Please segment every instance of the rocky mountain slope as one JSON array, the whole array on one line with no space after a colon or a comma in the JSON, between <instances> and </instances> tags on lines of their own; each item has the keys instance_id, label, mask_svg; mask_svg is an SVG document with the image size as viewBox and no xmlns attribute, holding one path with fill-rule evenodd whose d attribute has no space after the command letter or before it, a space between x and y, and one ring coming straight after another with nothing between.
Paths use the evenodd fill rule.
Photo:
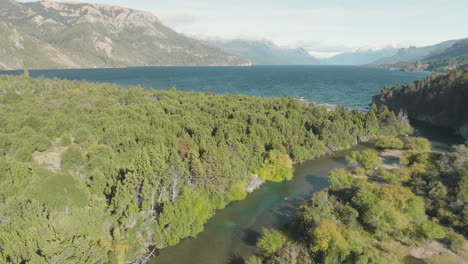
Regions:
<instances>
[{"instance_id":1,"label":"rocky mountain slope","mask_svg":"<svg viewBox=\"0 0 468 264\"><path fill-rule=\"evenodd\" d=\"M453 71L445 75L433 75L419 81L417 81L408 86L397 85L391 89L383 88L380 94L373 97L373 102L379 105L386 105L392 110L396 112L406 112L411 119L422 121L443 127L451 128L461 135L468 139L468 69L461 71Z\"/></svg>"},{"instance_id":2,"label":"rocky mountain slope","mask_svg":"<svg viewBox=\"0 0 468 264\"><path fill-rule=\"evenodd\" d=\"M457 41L452 45L445 49L434 52L427 56L426 57L411 61L404 61L391 65L386 65L392 67L398 67L405 71L421 71L444 72L448 72L452 70L460 70L468 67L468 38L466 39L462 39Z\"/></svg>"},{"instance_id":3,"label":"rocky mountain slope","mask_svg":"<svg viewBox=\"0 0 468 264\"><path fill-rule=\"evenodd\" d=\"M255 65L308 65L321 64L320 60L312 56L303 48L291 48L281 47L270 41L266 40L256 40L236 39L234 40L204 40L205 43L222 49L227 52L247 58Z\"/></svg>"},{"instance_id":4,"label":"rocky mountain slope","mask_svg":"<svg viewBox=\"0 0 468 264\"><path fill-rule=\"evenodd\" d=\"M5 69L38 68L68 68L101 67L143 66L156 65L247 65L251 63L246 59L206 45L197 40L182 35L163 25L159 19L150 13L115 6L79 3L70 3L47 1L21 3L10 0L0 0L0 36L6 36L0 39L0 68Z\"/></svg>"},{"instance_id":5,"label":"rocky mountain slope","mask_svg":"<svg viewBox=\"0 0 468 264\"><path fill-rule=\"evenodd\" d=\"M446 58L452 58L461 56L466 55L468 54L468 38L465 38L454 43L453 45L446 49L442 51L427 57L425 60L430 60Z\"/></svg>"},{"instance_id":6,"label":"rocky mountain slope","mask_svg":"<svg viewBox=\"0 0 468 264\"><path fill-rule=\"evenodd\" d=\"M369 64L376 65L381 65L394 64L402 62L412 62L423 59L433 54L443 51L448 48L452 46L457 40L448 40L450 41L445 41L434 45L422 47L418 47L412 46L408 48L403 48L398 51L395 55L379 59Z\"/></svg>"}]
</instances>

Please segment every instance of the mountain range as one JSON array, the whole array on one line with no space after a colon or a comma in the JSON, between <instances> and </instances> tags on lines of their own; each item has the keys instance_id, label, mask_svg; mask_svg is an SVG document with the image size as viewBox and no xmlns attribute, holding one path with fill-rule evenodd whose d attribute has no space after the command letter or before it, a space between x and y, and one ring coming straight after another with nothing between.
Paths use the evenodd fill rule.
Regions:
<instances>
[{"instance_id":1,"label":"mountain range","mask_svg":"<svg viewBox=\"0 0 468 264\"><path fill-rule=\"evenodd\" d=\"M324 63L335 65L363 65L371 63L379 59L395 55L399 49L397 48L382 48L384 49L373 50L369 50L361 49L354 51L341 53L330 58L324 59Z\"/></svg>"},{"instance_id":2,"label":"mountain range","mask_svg":"<svg viewBox=\"0 0 468 264\"><path fill-rule=\"evenodd\" d=\"M393 56L384 57L370 63L371 64L376 65L389 64L393 64L401 62L407 62L420 60L431 55L436 53L441 52L450 47L458 41L456 40L443 41L444 42L433 45L421 47L417 47L413 46L406 48L399 49Z\"/></svg>"},{"instance_id":3,"label":"mountain range","mask_svg":"<svg viewBox=\"0 0 468 264\"><path fill-rule=\"evenodd\" d=\"M228 40L192 38L177 32L163 24L157 17L150 13L116 6L81 3L57 2L46 0L24 3L11 0L0 0L0 35L5 37L0 38L0 69L75 68L94 68L144 66L215 66L224 65L235 66L258 65L313 65L320 64L343 65L363 65L403 69L405 71L418 71L425 70L442 72L468 67L468 39L444 41L438 44L423 47L393 48L385 48L377 50L360 49L352 52L345 52L326 59L319 59L311 55L305 48L299 47L293 48L280 46L268 40L234 39Z\"/></svg>"},{"instance_id":4,"label":"mountain range","mask_svg":"<svg viewBox=\"0 0 468 264\"><path fill-rule=\"evenodd\" d=\"M214 46L233 54L247 58L251 61L253 65L310 65L323 64L322 61L310 55L308 51L301 47L297 48L282 47L268 40L252 40L244 39L222 40L216 40L210 39L208 40L202 40L208 45Z\"/></svg>"},{"instance_id":5,"label":"mountain range","mask_svg":"<svg viewBox=\"0 0 468 264\"><path fill-rule=\"evenodd\" d=\"M45 1L21 3L10 0L0 0L0 36L0 69L45 68L78 68L171 65L250 65L250 60L229 53L178 33L166 26L155 16L150 13L115 6L80 3L72 3Z\"/></svg>"},{"instance_id":6,"label":"mountain range","mask_svg":"<svg viewBox=\"0 0 468 264\"><path fill-rule=\"evenodd\" d=\"M381 59L373 63L373 65L395 68L400 68L404 71L422 71L445 72L457 69L462 69L468 67L468 38L464 39L446 41L435 45L417 48L415 47L411 47L407 49L402 49L394 56Z\"/></svg>"}]
</instances>

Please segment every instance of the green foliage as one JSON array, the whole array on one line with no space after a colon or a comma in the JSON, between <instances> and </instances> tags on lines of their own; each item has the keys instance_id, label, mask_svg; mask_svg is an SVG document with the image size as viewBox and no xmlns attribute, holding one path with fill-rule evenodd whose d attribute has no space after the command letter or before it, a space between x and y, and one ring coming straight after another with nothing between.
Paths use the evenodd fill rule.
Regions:
<instances>
[{"instance_id":1,"label":"green foliage","mask_svg":"<svg viewBox=\"0 0 468 264\"><path fill-rule=\"evenodd\" d=\"M404 145L403 141L396 137L392 136L380 136L375 140L375 144L377 147L385 149L385 148L396 149L401 149L405 146Z\"/></svg>"},{"instance_id":2,"label":"green foliage","mask_svg":"<svg viewBox=\"0 0 468 264\"><path fill-rule=\"evenodd\" d=\"M393 88L373 97L373 102L380 106L385 105L389 106L391 111L404 113L408 116L400 115L400 122L409 117L419 121L423 116L425 121L437 126L449 128L459 132L468 122L468 109L466 106L466 95L468 91L468 87L466 84L468 81L468 67L461 70L454 70L445 75L435 74L414 82L406 86L396 86Z\"/></svg>"},{"instance_id":3,"label":"green foliage","mask_svg":"<svg viewBox=\"0 0 468 264\"><path fill-rule=\"evenodd\" d=\"M84 165L84 158L82 154L81 150L75 147L70 147L62 154L61 159L61 167L64 169L77 169Z\"/></svg>"},{"instance_id":4,"label":"green foliage","mask_svg":"<svg viewBox=\"0 0 468 264\"><path fill-rule=\"evenodd\" d=\"M312 240L311 248L312 252L318 252L322 251L322 252L326 251L335 246L340 247L347 247L345 238L342 235L336 223L332 221L328 220L324 220L317 226L309 230L309 235L311 236Z\"/></svg>"},{"instance_id":5,"label":"green foliage","mask_svg":"<svg viewBox=\"0 0 468 264\"><path fill-rule=\"evenodd\" d=\"M29 185L25 190L25 197L32 198L45 204L55 210L69 210L66 208L80 208L85 207L88 203L88 194L83 183L71 175L65 174L59 174L53 173L41 168L36 170L35 169L33 176L36 176L39 182Z\"/></svg>"},{"instance_id":6,"label":"green foliage","mask_svg":"<svg viewBox=\"0 0 468 264\"><path fill-rule=\"evenodd\" d=\"M268 253L272 253L276 251L282 247L287 240L287 237L279 231L278 230L268 229L263 229L262 231L262 235L258 241L256 246L264 250Z\"/></svg>"},{"instance_id":7,"label":"green foliage","mask_svg":"<svg viewBox=\"0 0 468 264\"><path fill-rule=\"evenodd\" d=\"M319 157L325 153L350 147L360 139L369 139L381 133L396 135L403 133L389 110L373 107L369 114L340 107L333 111L302 103L292 98L264 98L239 95L216 95L209 93L192 93L146 90L141 87L122 88L114 85L18 76L0 76L0 216L22 219L0 230L1 241L0 262L20 263L24 262L39 263L46 261L65 262L67 255L72 263L95 263L98 258L104 262L137 262L144 252L146 245L153 244L160 248L175 245L183 238L197 235L214 210L226 206L229 202L245 198L244 184L256 171L264 179L279 181L292 179L292 162ZM323 215L332 207L329 201L322 203ZM29 207L31 215L16 207ZM346 210L347 217L354 215L353 210Z\"/></svg>"},{"instance_id":8,"label":"green foliage","mask_svg":"<svg viewBox=\"0 0 468 264\"><path fill-rule=\"evenodd\" d=\"M182 196L174 202L166 202L164 206L164 211L160 216L158 233L154 236L163 236L164 241L163 244L157 244L160 248L177 245L181 238L191 236L193 237L203 230L203 225L207 219L213 215L214 211L209 199L201 192L195 192L190 189L186 189ZM163 238L159 237L156 239L159 240Z\"/></svg>"},{"instance_id":9,"label":"green foliage","mask_svg":"<svg viewBox=\"0 0 468 264\"><path fill-rule=\"evenodd\" d=\"M328 181L332 189L338 189L349 188L353 184L354 180L353 176L351 174L348 170L342 169L334 169L329 172L329 174Z\"/></svg>"},{"instance_id":10,"label":"green foliage","mask_svg":"<svg viewBox=\"0 0 468 264\"><path fill-rule=\"evenodd\" d=\"M391 170L391 171L395 178L394 177L394 182L397 183L408 182L411 178L411 172L408 168L404 167L398 167L400 168L395 168Z\"/></svg>"},{"instance_id":11,"label":"green foliage","mask_svg":"<svg viewBox=\"0 0 468 264\"><path fill-rule=\"evenodd\" d=\"M378 152L372 149L368 149L360 152L356 151L352 151L346 158L347 161L352 164L356 166L362 166L366 168L370 168L381 163L381 161Z\"/></svg>"},{"instance_id":12,"label":"green foliage","mask_svg":"<svg viewBox=\"0 0 468 264\"><path fill-rule=\"evenodd\" d=\"M259 257L255 256L251 256L247 259L246 264L262 264L262 259Z\"/></svg>"},{"instance_id":13,"label":"green foliage","mask_svg":"<svg viewBox=\"0 0 468 264\"><path fill-rule=\"evenodd\" d=\"M420 232L426 237L429 239L440 239L445 237L446 233L443 227L442 228L439 224L429 221L424 221L419 227Z\"/></svg>"},{"instance_id":14,"label":"green foliage","mask_svg":"<svg viewBox=\"0 0 468 264\"><path fill-rule=\"evenodd\" d=\"M407 167L398 167L390 170L383 167L376 169L369 179L381 178L399 185L367 182L367 179L357 179L351 174L351 170L337 169L330 171L329 179L330 187L314 194L310 200L302 203L297 210L296 219L286 227L297 243L289 242L278 249L263 256L263 263L310 263L302 260L307 259L312 263L399 263L402 253L415 246L433 239L447 238L452 250L462 255L466 253L468 245L463 237L442 225L449 225L464 233L465 226L462 219L467 213L463 211L466 205L459 200L460 184L465 178L468 167L468 146L457 146L452 153L442 155L410 150ZM444 256L439 256L433 261L445 261L449 259ZM426 213L435 218L428 222ZM287 245L294 245L294 253L292 257L291 248Z\"/></svg>"},{"instance_id":15,"label":"green foliage","mask_svg":"<svg viewBox=\"0 0 468 264\"><path fill-rule=\"evenodd\" d=\"M420 224L424 218L424 204L422 199L416 196L408 189L400 186L386 185L381 186L377 185L371 185L370 188L361 188L352 199L354 205L358 210L360 214L360 220L369 228L375 232L381 232L389 234L407 229L413 226L413 224Z\"/></svg>"},{"instance_id":16,"label":"green foliage","mask_svg":"<svg viewBox=\"0 0 468 264\"><path fill-rule=\"evenodd\" d=\"M288 155L284 155L274 152L270 152L268 158L264 163L262 167L258 172L259 178L267 180L277 182L279 182L292 179L293 173L292 161Z\"/></svg>"},{"instance_id":17,"label":"green foliage","mask_svg":"<svg viewBox=\"0 0 468 264\"><path fill-rule=\"evenodd\" d=\"M417 153L412 155L407 159L411 173L411 180L408 184L414 192L424 197L426 201L428 215L436 218L442 224L453 228L464 235L468 234L468 225L466 220L466 216L468 211L467 201L468 189L468 148L463 145L454 147L453 152L441 155L426 153Z\"/></svg>"},{"instance_id":18,"label":"green foliage","mask_svg":"<svg viewBox=\"0 0 468 264\"><path fill-rule=\"evenodd\" d=\"M72 143L71 138L70 136L65 134L65 135L62 136L61 141L62 146L68 146Z\"/></svg>"},{"instance_id":19,"label":"green foliage","mask_svg":"<svg viewBox=\"0 0 468 264\"><path fill-rule=\"evenodd\" d=\"M408 149L418 151L429 151L431 148L431 144L429 140L425 138L419 137L406 137L404 141L405 147Z\"/></svg>"},{"instance_id":20,"label":"green foliage","mask_svg":"<svg viewBox=\"0 0 468 264\"><path fill-rule=\"evenodd\" d=\"M351 172L345 169L334 169L329 172L329 174L328 181L332 190L338 190L343 189L350 188L353 186L362 185L367 183L367 180L362 178L357 178L352 175ZM364 173L365 175L365 170ZM358 174L361 175L363 174Z\"/></svg>"}]
</instances>

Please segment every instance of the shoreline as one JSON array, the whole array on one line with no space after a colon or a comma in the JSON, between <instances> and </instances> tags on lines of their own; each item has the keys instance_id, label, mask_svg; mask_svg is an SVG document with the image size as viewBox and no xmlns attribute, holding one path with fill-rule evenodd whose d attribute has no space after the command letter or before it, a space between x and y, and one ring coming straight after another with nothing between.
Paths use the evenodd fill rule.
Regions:
<instances>
[{"instance_id":1,"label":"shoreline","mask_svg":"<svg viewBox=\"0 0 468 264\"><path fill-rule=\"evenodd\" d=\"M32 68L10 69L0 69L0 72L7 72L22 71L26 70L33 71L54 70L83 70L104 69L129 69L136 68L169 67L245 67L260 66L258 65L233 65L222 64L218 65L155 65L137 66L105 67L94 67L72 68Z\"/></svg>"}]
</instances>

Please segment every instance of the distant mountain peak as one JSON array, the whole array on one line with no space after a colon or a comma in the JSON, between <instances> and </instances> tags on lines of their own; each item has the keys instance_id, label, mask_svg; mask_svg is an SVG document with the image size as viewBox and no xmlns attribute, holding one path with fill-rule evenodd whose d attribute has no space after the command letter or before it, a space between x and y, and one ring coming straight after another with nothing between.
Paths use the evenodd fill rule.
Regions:
<instances>
[{"instance_id":1,"label":"distant mountain peak","mask_svg":"<svg viewBox=\"0 0 468 264\"><path fill-rule=\"evenodd\" d=\"M177 33L161 23L160 19L151 13L117 6L71 2L59 2L44 0L37 2L20 3L10 0L0 0L0 35L10 37L0 39L0 52L8 55L0 57L0 67L5 68L45 68L110 67L164 65L250 65L249 61L216 48L205 45L199 41Z\"/></svg>"},{"instance_id":2,"label":"distant mountain peak","mask_svg":"<svg viewBox=\"0 0 468 264\"><path fill-rule=\"evenodd\" d=\"M402 48L395 54L387 57L381 58L371 63L371 64L376 65L386 65L395 64L403 62L410 62L424 59L425 57L429 56L434 53L440 52L453 45L458 40L449 40L440 43L428 46L421 47L411 46L407 48Z\"/></svg>"},{"instance_id":3,"label":"distant mountain peak","mask_svg":"<svg viewBox=\"0 0 468 264\"><path fill-rule=\"evenodd\" d=\"M209 39L210 38L203 40L208 44L222 49L234 54L250 59L253 65L308 65L321 64L321 61L314 57L305 49L301 47L297 47L293 48L284 46L280 46L268 39L241 39L223 40Z\"/></svg>"}]
</instances>

